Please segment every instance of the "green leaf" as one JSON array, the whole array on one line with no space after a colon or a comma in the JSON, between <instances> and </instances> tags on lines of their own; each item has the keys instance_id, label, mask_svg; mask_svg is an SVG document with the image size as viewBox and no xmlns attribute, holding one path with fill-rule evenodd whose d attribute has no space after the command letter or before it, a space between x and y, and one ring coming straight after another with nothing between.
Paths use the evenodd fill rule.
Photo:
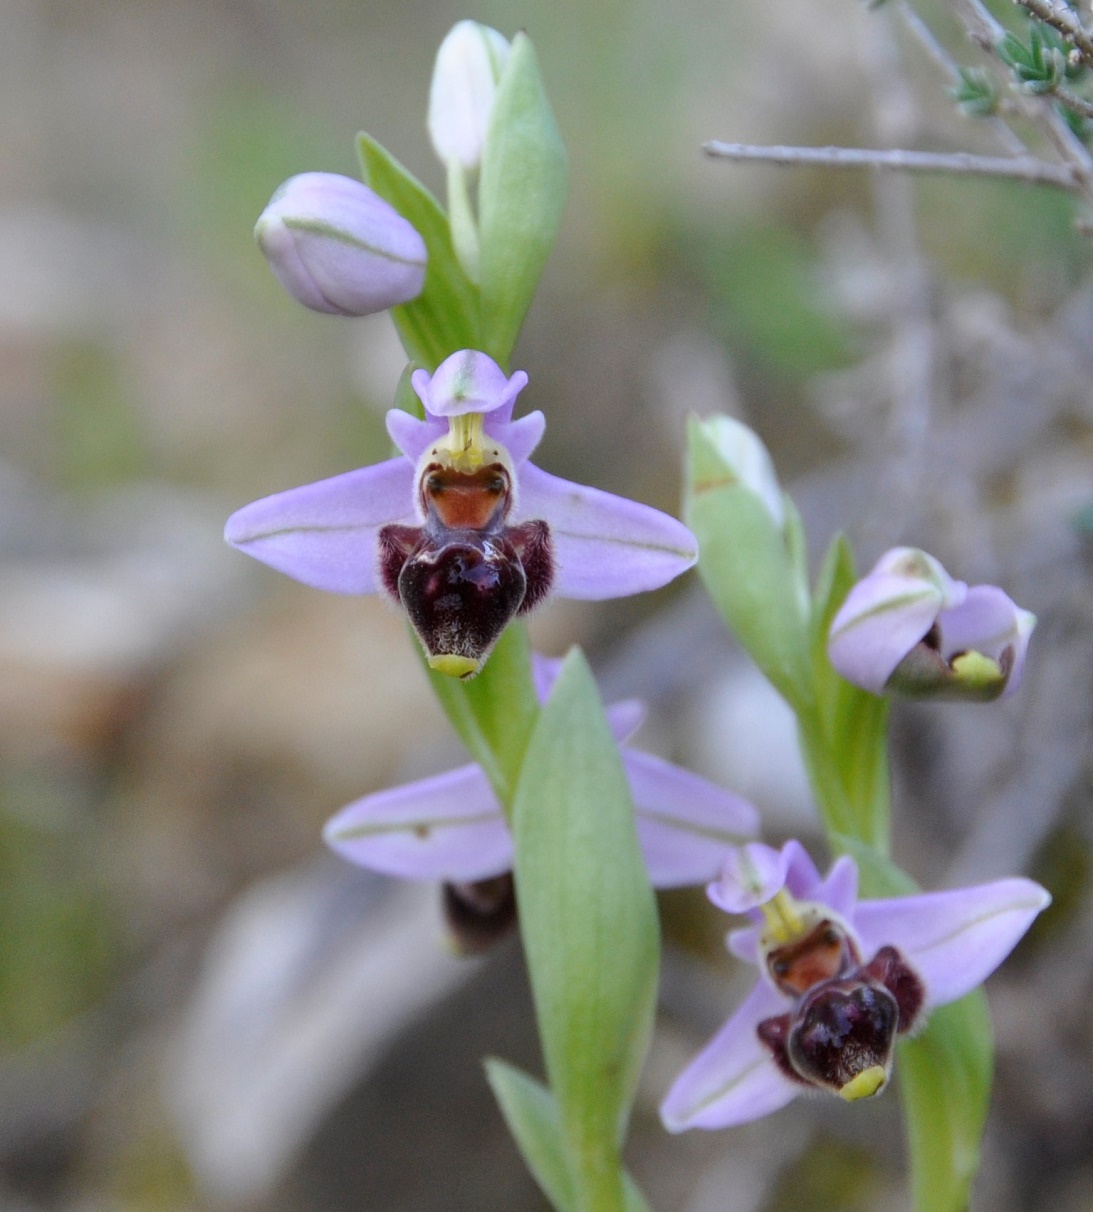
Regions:
<instances>
[{"instance_id":1,"label":"green leaf","mask_svg":"<svg viewBox=\"0 0 1093 1212\"><path fill-rule=\"evenodd\" d=\"M797 708L811 699L808 628L800 599L800 584L794 561L782 531L759 496L742 484L703 429L701 421L692 417L688 424L688 457L685 520L698 539L700 551L699 571L708 592L734 635L774 686L790 704Z\"/></svg>"},{"instance_id":2,"label":"green leaf","mask_svg":"<svg viewBox=\"0 0 1093 1212\"><path fill-rule=\"evenodd\" d=\"M993 1069L992 1031L986 997L979 989L961 1000L934 1010L923 1035L900 1044L897 1064L910 1147L913 1201L916 1212L965 1212L979 1162L981 1137L988 1109Z\"/></svg>"},{"instance_id":3,"label":"green leaf","mask_svg":"<svg viewBox=\"0 0 1093 1212\"><path fill-rule=\"evenodd\" d=\"M462 680L425 668L434 691L453 726L476 762L483 768L506 813L511 806L525 750L539 711L531 669L531 652L526 629L522 623L512 623L503 633L481 672L474 679Z\"/></svg>"},{"instance_id":4,"label":"green leaf","mask_svg":"<svg viewBox=\"0 0 1093 1212\"><path fill-rule=\"evenodd\" d=\"M983 117L992 116L997 110L999 97L993 81L984 69L960 66L959 70L960 84L949 91L949 95L967 115L974 117Z\"/></svg>"},{"instance_id":5,"label":"green leaf","mask_svg":"<svg viewBox=\"0 0 1093 1212\"><path fill-rule=\"evenodd\" d=\"M524 33L516 34L498 86L482 160L478 194L480 250L479 264L483 341L482 348L503 365L508 362L557 231L563 209L567 183L567 155L542 83L533 44Z\"/></svg>"},{"instance_id":6,"label":"green leaf","mask_svg":"<svg viewBox=\"0 0 1093 1212\"><path fill-rule=\"evenodd\" d=\"M658 931L655 904L637 841L628 784L590 671L580 651L574 650L567 657L547 705L542 710L525 755L513 808L516 889L522 933L546 1066L568 1147L580 1212L622 1210L624 1205L619 1149L652 1028L658 965Z\"/></svg>"},{"instance_id":7,"label":"green leaf","mask_svg":"<svg viewBox=\"0 0 1093 1212\"><path fill-rule=\"evenodd\" d=\"M554 1098L542 1084L503 1061L491 1057L485 1063L489 1083L500 1105L507 1124L539 1186L558 1212L571 1212L575 1205L574 1185L568 1159L566 1143ZM629 1174L624 1174L624 1212L650 1212L649 1206Z\"/></svg>"},{"instance_id":8,"label":"green leaf","mask_svg":"<svg viewBox=\"0 0 1093 1212\"><path fill-rule=\"evenodd\" d=\"M575 1207L575 1190L566 1145L556 1104L550 1092L541 1084L514 1067L498 1059L490 1058L485 1063L488 1081L500 1106L507 1125L535 1179L557 1212L571 1212Z\"/></svg>"},{"instance_id":9,"label":"green leaf","mask_svg":"<svg viewBox=\"0 0 1093 1212\"><path fill-rule=\"evenodd\" d=\"M390 310L408 357L432 371L451 353L468 348L480 348L478 292L461 268L453 248L447 215L431 193L379 143L364 132L356 138L364 182L413 225L426 243L428 255L424 289L417 298Z\"/></svg>"}]
</instances>

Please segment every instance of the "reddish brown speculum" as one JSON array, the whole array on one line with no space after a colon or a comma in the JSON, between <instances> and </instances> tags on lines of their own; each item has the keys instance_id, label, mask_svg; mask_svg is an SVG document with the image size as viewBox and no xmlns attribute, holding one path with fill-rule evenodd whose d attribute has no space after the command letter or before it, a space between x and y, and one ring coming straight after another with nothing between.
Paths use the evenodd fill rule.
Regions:
<instances>
[{"instance_id":1,"label":"reddish brown speculum","mask_svg":"<svg viewBox=\"0 0 1093 1212\"><path fill-rule=\"evenodd\" d=\"M456 530L466 529L479 530L488 529L499 511L507 512L512 493L510 477L506 468L497 462L472 472L460 472L433 462L424 468L420 477L420 492L422 508L426 516L434 515L444 527Z\"/></svg>"},{"instance_id":2,"label":"reddish brown speculum","mask_svg":"<svg viewBox=\"0 0 1093 1212\"><path fill-rule=\"evenodd\" d=\"M835 978L861 962L856 945L842 925L825 917L805 937L766 949L767 968L777 987L788 996L800 996L820 982Z\"/></svg>"}]
</instances>

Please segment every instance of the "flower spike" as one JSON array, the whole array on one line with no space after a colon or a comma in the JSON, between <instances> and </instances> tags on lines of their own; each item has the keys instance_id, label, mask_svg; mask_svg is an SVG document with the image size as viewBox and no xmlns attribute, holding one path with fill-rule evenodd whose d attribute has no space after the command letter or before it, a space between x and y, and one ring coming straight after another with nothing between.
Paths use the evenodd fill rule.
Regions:
<instances>
[{"instance_id":1,"label":"flower spike","mask_svg":"<svg viewBox=\"0 0 1093 1212\"><path fill-rule=\"evenodd\" d=\"M601 600L659 588L694 564L698 554L692 533L678 521L650 507L549 475L527 461L542 435L545 421L537 411L512 421L513 404L528 378L521 370L508 377L485 353L466 349L450 356L432 373L416 371L411 382L426 408L424 421L396 409L388 413L388 431L402 454L385 462L262 499L232 514L225 530L227 542L305 584L340 593L384 592L408 613L433 668L462 678L477 673L506 625L554 593L564 597Z\"/></svg>"},{"instance_id":2,"label":"flower spike","mask_svg":"<svg viewBox=\"0 0 1093 1212\"><path fill-rule=\"evenodd\" d=\"M823 879L802 847L792 840L779 852L754 842L728 858L720 881L710 886L711 900L733 912L746 912L753 924L728 936L732 953L761 967L760 979L735 1014L678 1077L661 1106L661 1117L669 1131L732 1126L768 1115L808 1089L825 1089L851 1102L878 1094L889 1081L895 1039L918 1027L927 1011L970 993L1004 960L1051 897L1030 879L1012 878L974 887L881 900L856 900L857 869L852 860L843 856Z\"/></svg>"}]
</instances>

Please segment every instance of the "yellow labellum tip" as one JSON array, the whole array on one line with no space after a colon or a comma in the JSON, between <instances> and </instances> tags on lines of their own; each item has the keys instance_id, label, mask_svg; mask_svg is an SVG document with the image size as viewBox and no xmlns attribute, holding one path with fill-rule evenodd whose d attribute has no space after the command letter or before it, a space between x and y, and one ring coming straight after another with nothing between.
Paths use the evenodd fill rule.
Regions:
<instances>
[{"instance_id":1,"label":"yellow labellum tip","mask_svg":"<svg viewBox=\"0 0 1093 1212\"><path fill-rule=\"evenodd\" d=\"M846 1101L851 1102L856 1101L873 1096L881 1090L887 1081L887 1074L885 1068L880 1065L874 1065L857 1075L839 1090L839 1096Z\"/></svg>"},{"instance_id":2,"label":"yellow labellum tip","mask_svg":"<svg viewBox=\"0 0 1093 1212\"><path fill-rule=\"evenodd\" d=\"M457 678L465 678L478 672L480 664L471 658L452 654L441 654L427 657L427 661L430 668L440 673Z\"/></svg>"}]
</instances>

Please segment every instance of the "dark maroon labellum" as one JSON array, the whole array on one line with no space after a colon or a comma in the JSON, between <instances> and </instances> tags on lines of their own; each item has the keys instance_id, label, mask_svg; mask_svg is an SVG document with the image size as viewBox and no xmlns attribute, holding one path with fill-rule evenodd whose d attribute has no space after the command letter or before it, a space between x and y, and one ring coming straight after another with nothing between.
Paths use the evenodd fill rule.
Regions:
<instances>
[{"instance_id":1,"label":"dark maroon labellum","mask_svg":"<svg viewBox=\"0 0 1093 1212\"><path fill-rule=\"evenodd\" d=\"M447 535L437 545L426 535L403 565L397 581L398 595L429 655L452 654L478 660L484 656L525 600L527 579L515 547L501 535L486 538L470 531Z\"/></svg>"},{"instance_id":2,"label":"dark maroon labellum","mask_svg":"<svg viewBox=\"0 0 1093 1212\"><path fill-rule=\"evenodd\" d=\"M466 474L436 465L424 469L420 494L428 519L423 527L389 525L379 532L381 574L385 589L403 605L430 658L461 658L468 674L476 672L505 627L519 613L526 613L549 593L554 571L548 524L534 520L514 527L504 524L512 502L508 472L498 463Z\"/></svg>"},{"instance_id":3,"label":"dark maroon labellum","mask_svg":"<svg viewBox=\"0 0 1093 1212\"><path fill-rule=\"evenodd\" d=\"M794 1070L812 1084L824 1086L838 1093L860 1074L876 1066L888 1070L900 1013L895 999L883 986L858 979L826 982L806 995L794 1015L787 1041L787 1054Z\"/></svg>"},{"instance_id":4,"label":"dark maroon labellum","mask_svg":"<svg viewBox=\"0 0 1093 1212\"><path fill-rule=\"evenodd\" d=\"M894 947L886 946L865 966L819 982L803 992L790 1012L763 1020L757 1025L757 1033L784 1074L796 1081L844 1094L856 1078L873 1070L889 1071L895 1036L912 1029L924 1002L923 984ZM870 1094L884 1083L866 1089Z\"/></svg>"},{"instance_id":5,"label":"dark maroon labellum","mask_svg":"<svg viewBox=\"0 0 1093 1212\"><path fill-rule=\"evenodd\" d=\"M509 872L490 879L469 883L443 885L443 907L447 924L457 948L461 954L468 955L484 952L510 934L516 925L517 915L513 876Z\"/></svg>"}]
</instances>

